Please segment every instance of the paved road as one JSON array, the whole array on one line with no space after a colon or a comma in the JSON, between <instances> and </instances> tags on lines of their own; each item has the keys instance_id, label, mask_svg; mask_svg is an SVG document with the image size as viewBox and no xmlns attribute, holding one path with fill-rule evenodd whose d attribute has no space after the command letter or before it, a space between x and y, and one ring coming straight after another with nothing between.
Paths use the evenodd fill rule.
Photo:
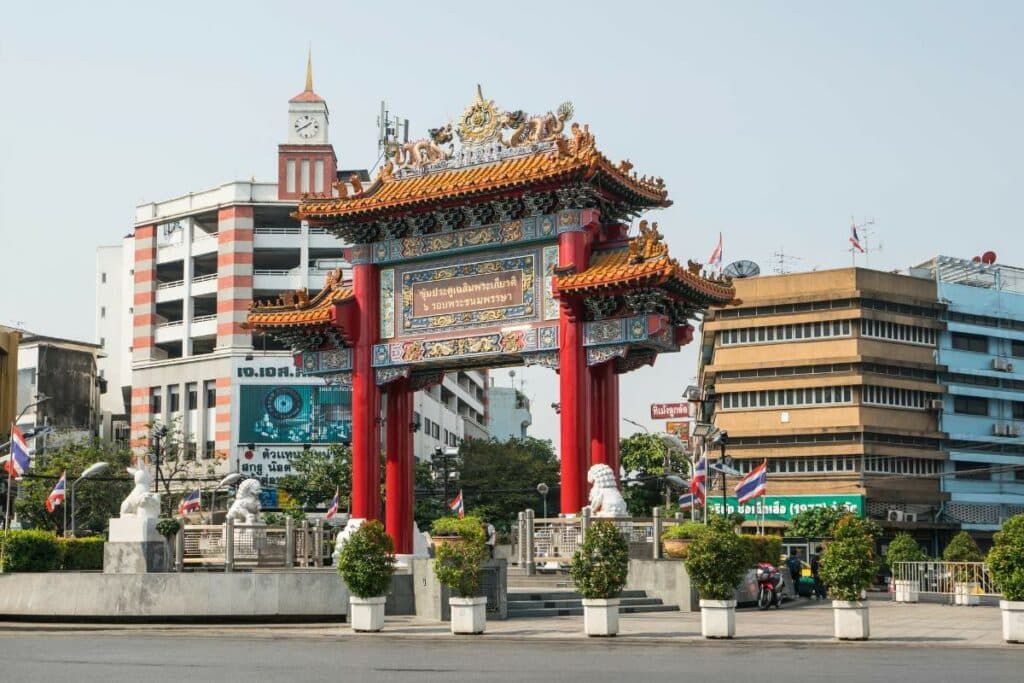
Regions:
<instances>
[{"instance_id":1,"label":"paved road","mask_svg":"<svg viewBox=\"0 0 1024 683\"><path fill-rule=\"evenodd\" d=\"M850 682L885 681L935 683L968 681L975 683L1019 681L1024 656L1018 649L984 650L907 647L876 647L858 644L766 647L748 643L646 644L591 640L569 643L488 641L486 637L431 642L377 637L339 639L334 637L301 638L290 635L264 637L254 630L252 637L123 633L0 633L0 682L42 681L172 683L293 681L297 683L394 682L575 681L626 681L634 683L661 681L727 681L731 683L778 681Z\"/></svg>"}]
</instances>

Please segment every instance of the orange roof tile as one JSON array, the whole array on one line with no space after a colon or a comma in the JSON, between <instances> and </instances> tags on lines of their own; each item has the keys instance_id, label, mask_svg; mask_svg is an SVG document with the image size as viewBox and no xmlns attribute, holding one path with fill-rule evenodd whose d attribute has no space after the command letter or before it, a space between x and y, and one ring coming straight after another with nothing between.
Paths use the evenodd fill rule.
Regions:
<instances>
[{"instance_id":1,"label":"orange roof tile","mask_svg":"<svg viewBox=\"0 0 1024 683\"><path fill-rule=\"evenodd\" d=\"M481 195L520 190L535 186L562 184L574 180L592 181L599 186L611 186L620 193L631 195L635 203L649 207L663 207L671 205L664 183L659 179L640 178L628 172L633 166L626 161L615 166L593 146L593 137L585 132L584 144L573 144L572 140L558 140L556 146L536 153L513 157L490 163L465 167L439 170L398 178L394 176L390 162L382 169L374 183L360 193L346 197L334 198L310 196L301 201L298 211L300 217L313 220L363 216L399 209L412 209L428 204Z\"/></svg>"},{"instance_id":2,"label":"orange roof tile","mask_svg":"<svg viewBox=\"0 0 1024 683\"><path fill-rule=\"evenodd\" d=\"M329 274L324 289L311 299L307 297L303 288L295 292L283 293L276 304L261 304L257 301L251 306L247 319L247 326L252 329L268 331L291 327L319 327L331 324L334 306L354 300L352 288L340 283L340 269Z\"/></svg>"}]
</instances>

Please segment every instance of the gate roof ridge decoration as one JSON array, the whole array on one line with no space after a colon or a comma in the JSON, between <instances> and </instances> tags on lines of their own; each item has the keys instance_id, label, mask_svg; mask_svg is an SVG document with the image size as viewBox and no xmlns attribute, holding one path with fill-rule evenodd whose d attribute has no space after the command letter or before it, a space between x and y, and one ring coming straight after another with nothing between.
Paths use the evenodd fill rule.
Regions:
<instances>
[{"instance_id":1,"label":"gate roof ridge decoration","mask_svg":"<svg viewBox=\"0 0 1024 683\"><path fill-rule=\"evenodd\" d=\"M478 85L476 96L453 128L453 123L431 130L428 138L406 143L395 143L386 151L388 159L368 188L355 181L352 195L344 182L334 183L339 196L304 194L295 216L313 223L330 227L355 242L370 242L378 236L350 228L352 223L366 223L383 217L414 215L476 199L498 199L518 196L530 191L547 191L574 184L587 185L595 193L596 201L633 214L651 208L671 206L663 179L637 175L628 159L615 164L598 151L588 125L566 124L574 109L568 101L559 106L555 112L528 116L522 111L503 112L483 96ZM457 151L452 141L457 133L463 147ZM511 131L507 138L501 132Z\"/></svg>"},{"instance_id":2,"label":"gate roof ridge decoration","mask_svg":"<svg viewBox=\"0 0 1024 683\"><path fill-rule=\"evenodd\" d=\"M350 284L343 282L341 268L328 273L323 289L310 299L305 288L281 293L276 301L251 301L245 326L250 329L266 333L303 330L316 331L333 327L343 330L340 318L336 313L337 307L354 301L354 294Z\"/></svg>"},{"instance_id":3,"label":"gate roof ridge decoration","mask_svg":"<svg viewBox=\"0 0 1024 683\"><path fill-rule=\"evenodd\" d=\"M717 277L705 271L700 263L690 260L686 269L670 256L656 222L650 225L645 219L639 222L639 235L605 249L595 250L588 267L580 272L559 275L557 279L557 292L578 295L610 295L620 290L642 288L657 288L694 298L702 306L727 304L733 300L735 291L728 276Z\"/></svg>"}]
</instances>

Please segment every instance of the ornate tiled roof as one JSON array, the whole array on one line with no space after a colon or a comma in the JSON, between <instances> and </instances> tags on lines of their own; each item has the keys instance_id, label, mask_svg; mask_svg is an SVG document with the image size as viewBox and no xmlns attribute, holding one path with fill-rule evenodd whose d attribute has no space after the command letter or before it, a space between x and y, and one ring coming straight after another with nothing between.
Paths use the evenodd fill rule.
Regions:
<instances>
[{"instance_id":1,"label":"ornate tiled roof","mask_svg":"<svg viewBox=\"0 0 1024 683\"><path fill-rule=\"evenodd\" d=\"M328 275L324 288L314 298L309 298L305 289L282 293L275 303L252 302L247 319L248 328L270 332L287 328L316 328L328 326L334 323L334 307L354 300L352 288L341 282L341 272L339 268Z\"/></svg>"},{"instance_id":2,"label":"ornate tiled roof","mask_svg":"<svg viewBox=\"0 0 1024 683\"><path fill-rule=\"evenodd\" d=\"M728 303L734 299L735 291L729 278L716 279L701 271L701 264L691 261L685 269L671 258L655 223L649 227L647 221L640 221L640 234L624 245L594 252L588 267L580 272L559 276L557 283L558 292L575 294L611 294L623 289L648 288L660 288L691 296L704 305Z\"/></svg>"},{"instance_id":3,"label":"ornate tiled roof","mask_svg":"<svg viewBox=\"0 0 1024 683\"><path fill-rule=\"evenodd\" d=\"M663 180L637 176L628 160L615 165L597 150L588 127L573 122L566 137L562 133L573 105L564 102L555 113L529 117L522 112L501 112L478 91L477 98L459 121L457 132L464 146L457 154L450 143L453 139L452 125L431 130L429 139L391 146L388 160L373 183L364 190L358 182L352 195L342 182L335 185L341 197L309 195L299 205L298 216L312 221L365 220L388 212L425 210L476 197L509 195L529 190L548 190L576 183L588 185L609 202L627 204L637 209L670 206ZM513 129L508 139L502 139L502 129Z\"/></svg>"}]
</instances>

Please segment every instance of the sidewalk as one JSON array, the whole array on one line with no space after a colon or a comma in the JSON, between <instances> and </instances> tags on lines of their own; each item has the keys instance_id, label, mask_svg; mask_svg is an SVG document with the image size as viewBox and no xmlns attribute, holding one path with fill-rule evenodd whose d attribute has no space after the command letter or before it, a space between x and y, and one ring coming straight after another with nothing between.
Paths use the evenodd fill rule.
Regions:
<instances>
[{"instance_id":1,"label":"sidewalk","mask_svg":"<svg viewBox=\"0 0 1024 683\"><path fill-rule=\"evenodd\" d=\"M587 639L583 632L582 616L487 621L487 640L544 641L587 641L622 644L635 643L753 644L760 645L801 646L832 643L832 611L829 604L801 600L780 610L739 609L736 618L736 638L731 641L707 641L700 637L700 614L672 612L644 614L625 614L620 616L620 634L614 639ZM1020 648L1024 653L1024 646L1007 645L1001 641L1001 616L997 607L961 607L933 604L900 605L889 601L872 601L870 605L871 640L865 643L848 643L843 646L900 647L911 645L916 647ZM200 635L204 633L251 638L359 639L372 638L451 640L448 624L405 616L387 617L384 631L377 634L354 634L345 624L242 624L238 625L94 624L58 624L11 622L0 623L0 639L4 633L34 631L69 633L82 632L100 632L163 635Z\"/></svg>"}]
</instances>

